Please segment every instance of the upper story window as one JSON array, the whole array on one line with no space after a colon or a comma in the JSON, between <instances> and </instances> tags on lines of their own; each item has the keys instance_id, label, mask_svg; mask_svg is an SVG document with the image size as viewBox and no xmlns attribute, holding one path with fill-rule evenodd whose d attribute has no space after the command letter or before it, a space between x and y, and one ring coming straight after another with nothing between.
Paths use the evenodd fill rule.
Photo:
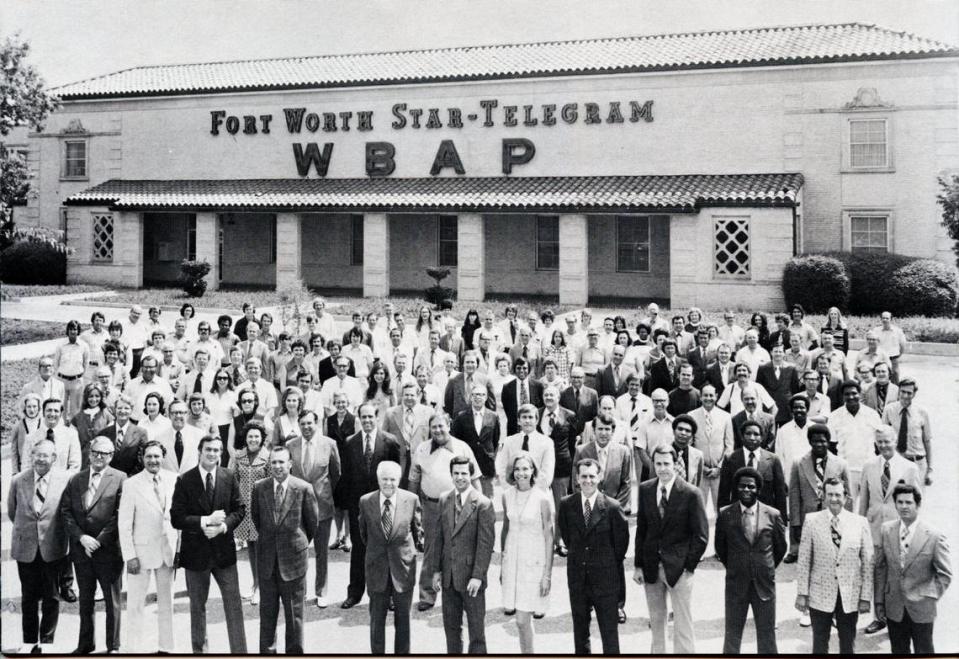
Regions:
<instances>
[{"instance_id":1,"label":"upper story window","mask_svg":"<svg viewBox=\"0 0 959 659\"><path fill-rule=\"evenodd\" d=\"M889 166L888 148L889 144L888 135L888 123L886 119L849 119L849 166L854 169L871 168L885 168Z\"/></svg>"},{"instance_id":2,"label":"upper story window","mask_svg":"<svg viewBox=\"0 0 959 659\"><path fill-rule=\"evenodd\" d=\"M69 139L64 141L62 171L61 177L65 179L88 179L87 147L87 139Z\"/></svg>"}]
</instances>

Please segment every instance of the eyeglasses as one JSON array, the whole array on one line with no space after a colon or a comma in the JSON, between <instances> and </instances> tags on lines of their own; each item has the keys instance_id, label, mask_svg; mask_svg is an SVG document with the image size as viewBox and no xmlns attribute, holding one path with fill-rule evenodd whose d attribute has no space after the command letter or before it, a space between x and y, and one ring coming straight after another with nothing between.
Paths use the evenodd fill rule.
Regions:
<instances>
[{"instance_id":1,"label":"eyeglasses","mask_svg":"<svg viewBox=\"0 0 959 659\"><path fill-rule=\"evenodd\" d=\"M112 456L115 453L112 451L91 451L91 456L105 458Z\"/></svg>"},{"instance_id":2,"label":"eyeglasses","mask_svg":"<svg viewBox=\"0 0 959 659\"><path fill-rule=\"evenodd\" d=\"M230 379L229 376L218 376L214 379L218 380L222 380L227 381Z\"/></svg>"}]
</instances>

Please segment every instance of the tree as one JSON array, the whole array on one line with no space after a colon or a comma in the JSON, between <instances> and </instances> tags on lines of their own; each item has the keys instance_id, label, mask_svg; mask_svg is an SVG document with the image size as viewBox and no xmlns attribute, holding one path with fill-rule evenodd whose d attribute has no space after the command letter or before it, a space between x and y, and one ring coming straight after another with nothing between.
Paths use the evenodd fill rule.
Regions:
<instances>
[{"instance_id":1,"label":"tree","mask_svg":"<svg viewBox=\"0 0 959 659\"><path fill-rule=\"evenodd\" d=\"M942 192L937 196L937 200L942 209L942 218L941 222L954 242L953 250L957 257L957 265L959 265L959 174L954 174L950 176L942 176L938 180Z\"/></svg>"},{"instance_id":2,"label":"tree","mask_svg":"<svg viewBox=\"0 0 959 659\"><path fill-rule=\"evenodd\" d=\"M0 47L0 65L2 72L0 79L0 136L7 136L12 129L21 126L30 126L40 130L48 115L60 106L59 99L45 90L45 84L34 67L26 62L30 46L16 34L7 38ZM31 228L17 229L12 220L12 206L24 202L30 187L30 172L21 155L0 146L0 233L0 248L4 248L16 240L26 240L46 243L62 251L66 250L59 232L43 228Z\"/></svg>"}]
</instances>

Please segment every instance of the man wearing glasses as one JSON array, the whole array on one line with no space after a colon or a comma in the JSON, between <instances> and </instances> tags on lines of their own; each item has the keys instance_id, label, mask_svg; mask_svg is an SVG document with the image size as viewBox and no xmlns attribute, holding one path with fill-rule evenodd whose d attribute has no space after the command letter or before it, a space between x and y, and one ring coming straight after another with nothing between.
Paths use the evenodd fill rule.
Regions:
<instances>
[{"instance_id":1,"label":"man wearing glasses","mask_svg":"<svg viewBox=\"0 0 959 659\"><path fill-rule=\"evenodd\" d=\"M118 513L122 488L127 474L108 466L114 454L114 444L109 438L98 436L90 444L90 467L72 476L61 498L60 514L66 531L70 538L70 555L73 561L79 590L79 606L80 626L78 644L73 654L92 654L96 648L94 618L95 614L95 594L98 583L103 593L106 612L106 646L108 652L118 652L120 644L120 589L123 564L118 535Z\"/></svg>"},{"instance_id":2,"label":"man wearing glasses","mask_svg":"<svg viewBox=\"0 0 959 659\"><path fill-rule=\"evenodd\" d=\"M348 399L350 413L355 412L359 406L363 403L365 395L364 389L360 382L357 378L348 375L350 360L344 356L339 356L336 361L336 376L325 381L321 391L328 417L336 412L333 402L333 394L339 392L345 393Z\"/></svg>"}]
</instances>

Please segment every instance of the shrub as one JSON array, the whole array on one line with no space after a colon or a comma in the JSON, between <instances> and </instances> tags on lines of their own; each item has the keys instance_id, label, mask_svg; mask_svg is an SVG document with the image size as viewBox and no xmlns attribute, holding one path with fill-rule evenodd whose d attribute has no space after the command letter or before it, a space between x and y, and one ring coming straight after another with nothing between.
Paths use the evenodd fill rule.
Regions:
<instances>
[{"instance_id":1,"label":"shrub","mask_svg":"<svg viewBox=\"0 0 959 659\"><path fill-rule=\"evenodd\" d=\"M5 283L18 284L64 284L66 280L66 253L50 243L27 240L21 240L11 245L0 254L0 275Z\"/></svg>"},{"instance_id":2,"label":"shrub","mask_svg":"<svg viewBox=\"0 0 959 659\"><path fill-rule=\"evenodd\" d=\"M801 304L807 313L823 313L832 305L844 310L848 308L850 296L850 281L843 263L835 258L824 255L801 255L790 259L784 268L782 283L783 293L787 308L796 303Z\"/></svg>"},{"instance_id":3,"label":"shrub","mask_svg":"<svg viewBox=\"0 0 959 659\"><path fill-rule=\"evenodd\" d=\"M862 315L880 314L883 310L895 310L898 298L891 285L891 278L898 269L919 259L892 253L871 253L829 252L823 255L835 258L844 263L851 285L849 303L849 312Z\"/></svg>"},{"instance_id":4,"label":"shrub","mask_svg":"<svg viewBox=\"0 0 959 659\"><path fill-rule=\"evenodd\" d=\"M275 294L279 304L280 319L284 328L293 336L300 336L307 328L305 320L311 311L312 301L311 293L301 278L297 279L277 287ZM325 340L333 337L324 337Z\"/></svg>"},{"instance_id":5,"label":"shrub","mask_svg":"<svg viewBox=\"0 0 959 659\"><path fill-rule=\"evenodd\" d=\"M433 304L439 309L447 309L452 308L452 302L455 296L455 290L451 288L442 286L441 282L452 273L449 268L437 268L431 267L426 269L427 274L435 281L435 285L424 290L424 296L427 301Z\"/></svg>"},{"instance_id":6,"label":"shrub","mask_svg":"<svg viewBox=\"0 0 959 659\"><path fill-rule=\"evenodd\" d=\"M888 287L894 298L892 307L897 315L955 316L959 295L959 275L955 267L932 259L924 259L911 262L898 269L890 279Z\"/></svg>"},{"instance_id":7,"label":"shrub","mask_svg":"<svg viewBox=\"0 0 959 659\"><path fill-rule=\"evenodd\" d=\"M180 280L183 291L190 297L202 297L205 292L207 287L207 283L204 278L211 271L212 267L210 263L204 260L200 261L183 260L181 264Z\"/></svg>"}]
</instances>

